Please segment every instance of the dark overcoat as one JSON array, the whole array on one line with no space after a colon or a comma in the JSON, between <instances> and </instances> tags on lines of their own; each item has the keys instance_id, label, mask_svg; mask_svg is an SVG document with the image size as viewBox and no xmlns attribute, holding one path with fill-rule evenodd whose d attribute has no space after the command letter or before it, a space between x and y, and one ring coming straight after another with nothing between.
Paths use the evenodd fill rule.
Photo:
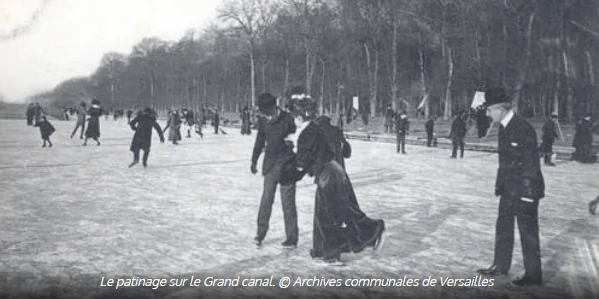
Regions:
<instances>
[{"instance_id":1,"label":"dark overcoat","mask_svg":"<svg viewBox=\"0 0 599 299\"><path fill-rule=\"evenodd\" d=\"M150 115L144 113L135 117L130 123L130 127L135 133L131 145L130 150L135 152L141 149L145 151L149 150L151 146L152 134L152 129L155 129L159 135L161 141L164 142L164 136L161 128L154 117Z\"/></svg>"},{"instance_id":2,"label":"dark overcoat","mask_svg":"<svg viewBox=\"0 0 599 299\"><path fill-rule=\"evenodd\" d=\"M539 200L545 196L544 189L545 191L544 179L540 167L540 163L537 144L537 137L534 128L520 116L515 114L505 129L500 126L498 141L499 170L498 168L495 189L496 196L508 196L514 198L522 198L522 197Z\"/></svg>"},{"instance_id":3,"label":"dark overcoat","mask_svg":"<svg viewBox=\"0 0 599 299\"><path fill-rule=\"evenodd\" d=\"M99 119L101 116L103 112L101 107L96 105L94 105L89 109L87 113L89 116L87 129L85 134L86 138L99 138L100 136L100 126Z\"/></svg>"}]
</instances>

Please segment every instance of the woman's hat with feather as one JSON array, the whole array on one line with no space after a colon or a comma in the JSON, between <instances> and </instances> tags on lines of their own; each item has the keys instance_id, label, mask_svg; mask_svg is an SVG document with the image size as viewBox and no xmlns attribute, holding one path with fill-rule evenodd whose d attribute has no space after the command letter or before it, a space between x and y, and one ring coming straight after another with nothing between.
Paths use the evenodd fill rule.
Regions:
<instances>
[{"instance_id":1,"label":"woman's hat with feather","mask_svg":"<svg viewBox=\"0 0 599 299\"><path fill-rule=\"evenodd\" d=\"M290 110L294 116L299 115L309 118L313 118L316 114L317 107L316 100L312 98L309 94L307 94L304 88L300 86L296 86L290 90L289 95L288 93L289 98Z\"/></svg>"}]
</instances>

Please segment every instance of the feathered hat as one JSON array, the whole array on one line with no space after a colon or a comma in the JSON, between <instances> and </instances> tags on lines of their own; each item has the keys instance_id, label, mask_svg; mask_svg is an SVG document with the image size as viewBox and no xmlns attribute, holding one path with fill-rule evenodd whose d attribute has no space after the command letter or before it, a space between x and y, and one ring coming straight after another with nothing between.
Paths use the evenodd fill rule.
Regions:
<instances>
[{"instance_id":1,"label":"feathered hat","mask_svg":"<svg viewBox=\"0 0 599 299\"><path fill-rule=\"evenodd\" d=\"M290 110L293 114L297 115L301 115L305 117L315 117L317 108L316 100L306 93L304 88L299 86L295 86L289 93L290 103Z\"/></svg>"}]
</instances>

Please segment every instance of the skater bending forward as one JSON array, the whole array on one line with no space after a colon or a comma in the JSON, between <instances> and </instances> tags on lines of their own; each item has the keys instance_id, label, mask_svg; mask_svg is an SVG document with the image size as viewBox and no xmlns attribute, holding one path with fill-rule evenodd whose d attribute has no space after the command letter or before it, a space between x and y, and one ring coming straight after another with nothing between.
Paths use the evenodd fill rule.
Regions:
<instances>
[{"instance_id":1,"label":"skater bending forward","mask_svg":"<svg viewBox=\"0 0 599 299\"><path fill-rule=\"evenodd\" d=\"M297 169L299 173L306 173L311 177L315 177L316 189L313 236L313 247L310 252L313 259L321 259L330 264L341 264L340 253L360 252L369 247L376 249L381 246L386 223L382 220L369 218L360 208L348 176L343 168L336 160L318 123L314 121L316 112L316 101L296 88L291 97L291 112L297 128Z\"/></svg>"},{"instance_id":2,"label":"skater bending forward","mask_svg":"<svg viewBox=\"0 0 599 299\"><path fill-rule=\"evenodd\" d=\"M163 133L150 108L146 108L130 122L131 129L135 132L130 149L133 152L134 158L133 162L128 166L131 167L139 163L139 156L140 150L144 150L143 160L142 162L144 167L146 167L151 145L152 133L152 127L158 132L161 144L165 142Z\"/></svg>"}]
</instances>

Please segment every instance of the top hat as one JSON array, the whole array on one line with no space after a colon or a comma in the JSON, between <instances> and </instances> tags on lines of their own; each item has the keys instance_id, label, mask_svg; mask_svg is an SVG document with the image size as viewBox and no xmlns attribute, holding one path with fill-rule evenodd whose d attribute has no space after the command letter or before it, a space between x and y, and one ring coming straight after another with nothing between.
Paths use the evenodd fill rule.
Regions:
<instances>
[{"instance_id":1,"label":"top hat","mask_svg":"<svg viewBox=\"0 0 599 299\"><path fill-rule=\"evenodd\" d=\"M507 95L505 89L501 87L493 87L488 89L485 93L485 101L484 105L487 107L498 104L505 103L511 103L510 99Z\"/></svg>"}]
</instances>

